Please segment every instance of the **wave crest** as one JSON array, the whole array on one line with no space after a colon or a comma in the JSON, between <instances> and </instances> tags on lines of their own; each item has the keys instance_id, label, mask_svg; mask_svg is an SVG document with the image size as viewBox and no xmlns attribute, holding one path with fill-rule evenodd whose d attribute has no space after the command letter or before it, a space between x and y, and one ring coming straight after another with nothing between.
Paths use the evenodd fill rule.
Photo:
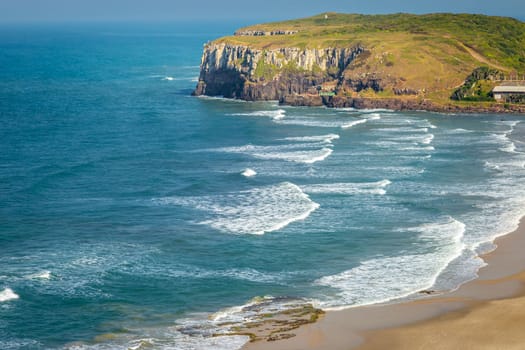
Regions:
<instances>
[{"instance_id":1,"label":"wave crest","mask_svg":"<svg viewBox=\"0 0 525 350\"><path fill-rule=\"evenodd\" d=\"M189 206L208 213L211 217L198 223L212 227L223 232L239 234L255 234L259 235L281 229L293 222L306 219L312 212L319 208L319 204L314 202L295 184L288 182L284 182L276 185L256 188L250 190L214 196L194 197L177 197L163 198L155 200L158 204L171 204Z\"/></svg>"},{"instance_id":2,"label":"wave crest","mask_svg":"<svg viewBox=\"0 0 525 350\"><path fill-rule=\"evenodd\" d=\"M19 299L19 295L14 292L11 288L6 288L1 292L0 293L0 302L6 302L6 301Z\"/></svg>"}]
</instances>

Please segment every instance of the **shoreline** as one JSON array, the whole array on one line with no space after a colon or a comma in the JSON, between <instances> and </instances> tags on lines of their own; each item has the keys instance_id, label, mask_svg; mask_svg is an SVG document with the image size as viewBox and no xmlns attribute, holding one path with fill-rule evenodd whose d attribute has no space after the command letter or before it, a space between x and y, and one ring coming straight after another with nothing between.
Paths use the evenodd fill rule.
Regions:
<instances>
[{"instance_id":1,"label":"shoreline","mask_svg":"<svg viewBox=\"0 0 525 350\"><path fill-rule=\"evenodd\" d=\"M463 348L466 341L472 342L471 348L499 348L511 349L514 344L517 348L525 343L525 334L520 327L522 323L509 321L519 319L525 322L525 311L520 306L525 304L525 260L522 249L525 245L525 216L516 230L495 239L496 249L481 256L487 264L478 271L478 278L465 283L455 290L418 299L388 304L377 304L327 312L318 322L304 326L294 331L295 336L288 339L272 342L261 341L247 344L242 348L248 350L271 349L275 350L324 349L364 350L385 349L417 349L424 348L457 349L460 340ZM504 317L498 316L498 310L505 310ZM481 333L487 337L478 337Z\"/></svg>"},{"instance_id":2,"label":"shoreline","mask_svg":"<svg viewBox=\"0 0 525 350\"><path fill-rule=\"evenodd\" d=\"M381 98L347 97L336 96L330 97L322 97L318 95L299 94L282 96L280 99L260 99L256 100L219 96L191 94L198 98L221 99L237 102L277 102L280 106L305 107L350 108L357 110L384 109L403 112L404 111L452 114L508 114L513 115L525 114L525 104L505 104L493 102L467 103L463 105L459 103L440 104L428 99L404 98Z\"/></svg>"},{"instance_id":3,"label":"shoreline","mask_svg":"<svg viewBox=\"0 0 525 350\"><path fill-rule=\"evenodd\" d=\"M308 94L284 95L278 102L282 105L316 107L325 106L329 108L345 108L366 109L388 109L398 111L421 111L443 113L463 113L467 114L478 113L517 114L525 114L525 104L512 104L492 102L460 102L438 103L430 99L413 97L395 97L383 98L334 96L324 96Z\"/></svg>"}]
</instances>

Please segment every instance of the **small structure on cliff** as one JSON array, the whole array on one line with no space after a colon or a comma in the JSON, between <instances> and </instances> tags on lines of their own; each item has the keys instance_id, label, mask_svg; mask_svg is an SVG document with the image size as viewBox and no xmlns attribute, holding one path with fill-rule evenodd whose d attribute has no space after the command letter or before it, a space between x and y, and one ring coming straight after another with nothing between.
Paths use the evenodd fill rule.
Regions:
<instances>
[{"instance_id":1,"label":"small structure on cliff","mask_svg":"<svg viewBox=\"0 0 525 350\"><path fill-rule=\"evenodd\" d=\"M506 85L508 84L497 86L492 90L495 100L499 102L518 102L525 103L525 81L520 84Z\"/></svg>"},{"instance_id":2,"label":"small structure on cliff","mask_svg":"<svg viewBox=\"0 0 525 350\"><path fill-rule=\"evenodd\" d=\"M239 30L241 31L235 31L234 36L269 36L288 35L292 35L297 33L297 30L274 30L270 31L260 30Z\"/></svg>"}]
</instances>

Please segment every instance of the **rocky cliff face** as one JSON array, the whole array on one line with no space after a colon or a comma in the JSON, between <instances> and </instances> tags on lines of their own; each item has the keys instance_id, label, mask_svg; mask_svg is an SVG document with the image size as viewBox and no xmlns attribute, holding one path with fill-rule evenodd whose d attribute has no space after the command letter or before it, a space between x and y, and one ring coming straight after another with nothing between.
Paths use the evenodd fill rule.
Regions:
<instances>
[{"instance_id":1,"label":"rocky cliff face","mask_svg":"<svg viewBox=\"0 0 525 350\"><path fill-rule=\"evenodd\" d=\"M221 96L249 100L279 100L285 96L294 94L315 93L320 85L327 82L332 82L335 87L341 78L344 70L356 57L364 51L364 47L311 49L289 48L281 48L268 50L252 49L251 47L222 44L210 44L205 47L201 63L201 70L198 85L193 95Z\"/></svg>"}]
</instances>

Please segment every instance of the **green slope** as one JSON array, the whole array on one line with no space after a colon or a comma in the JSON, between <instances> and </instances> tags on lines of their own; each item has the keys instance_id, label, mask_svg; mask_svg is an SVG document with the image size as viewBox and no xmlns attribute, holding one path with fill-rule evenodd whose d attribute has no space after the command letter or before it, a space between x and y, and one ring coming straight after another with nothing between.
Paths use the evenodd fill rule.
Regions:
<instances>
[{"instance_id":1,"label":"green slope","mask_svg":"<svg viewBox=\"0 0 525 350\"><path fill-rule=\"evenodd\" d=\"M525 70L525 23L512 18L467 14L438 14L416 15L411 14L367 15L328 13L326 19L324 14L302 19L256 25L240 29L244 30L293 30L299 33L292 35L253 37L247 36L226 37L218 40L236 44L242 44L262 48L283 47L340 47L349 46L359 42L369 47L373 47L383 43L388 44L389 39L405 39L415 45L432 42L437 47L444 45L456 46L459 52L467 53L468 48L479 54L490 63L510 69Z\"/></svg>"},{"instance_id":2,"label":"green slope","mask_svg":"<svg viewBox=\"0 0 525 350\"><path fill-rule=\"evenodd\" d=\"M517 72L522 76L525 72L525 23L512 18L467 14L449 14L445 13L420 15L407 14L371 15L328 13L302 19L256 25L240 29L239 31L297 31L290 35L252 36L241 35L219 38L213 43L225 43L267 50L285 47L312 48L341 47L354 47L358 44L366 48L366 54L363 54L343 72L345 79L357 79L371 73L385 81L390 77L395 77L396 83L380 91L369 91L370 97L389 97L394 95L395 90L405 89L435 100L448 100L451 95L476 68L484 66L506 74ZM362 91L360 97L369 93Z\"/></svg>"}]
</instances>

